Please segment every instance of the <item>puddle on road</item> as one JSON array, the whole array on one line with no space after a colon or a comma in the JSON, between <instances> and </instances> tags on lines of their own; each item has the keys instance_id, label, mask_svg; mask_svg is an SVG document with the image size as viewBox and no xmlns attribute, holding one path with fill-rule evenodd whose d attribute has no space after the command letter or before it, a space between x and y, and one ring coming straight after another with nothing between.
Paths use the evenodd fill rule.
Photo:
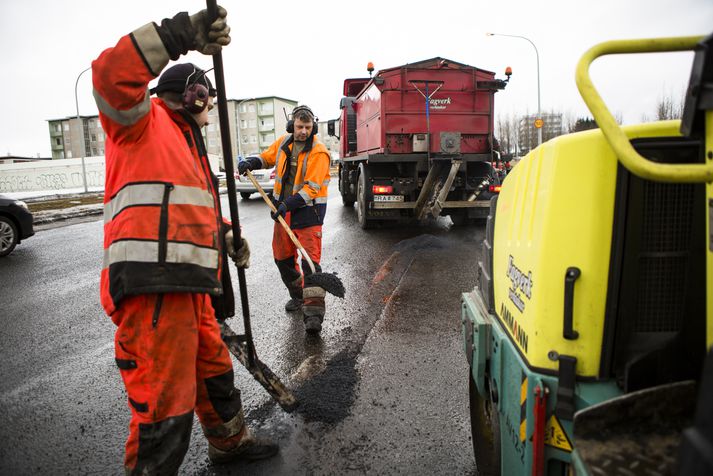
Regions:
<instances>
[{"instance_id":1,"label":"puddle on road","mask_svg":"<svg viewBox=\"0 0 713 476\"><path fill-rule=\"evenodd\" d=\"M416 237L400 241L394 247L398 252L405 253L411 251L419 251L429 249L442 249L448 247L444 238L439 237L429 234L423 234Z\"/></svg>"},{"instance_id":2,"label":"puddle on road","mask_svg":"<svg viewBox=\"0 0 713 476\"><path fill-rule=\"evenodd\" d=\"M311 353L296 368L290 377L290 387L300 404L294 413L294 423L300 420L305 424L314 422L330 425L337 424L349 415L354 401L359 380L359 373L357 369L357 360L368 337L380 319L388 319L390 313L394 312L396 304L392 299L399 285L416 257L428 250L437 250L449 247L446 239L428 234L424 234L398 242L393 247L394 251L373 276L368 290L364 294L358 310L358 315L354 316L356 333L352 334L341 351L327 360L322 348ZM249 419L258 421L281 420L274 412L279 410L273 402L267 402L261 407L250 411ZM295 331L299 332L301 326L296 326Z\"/></svg>"}]
</instances>

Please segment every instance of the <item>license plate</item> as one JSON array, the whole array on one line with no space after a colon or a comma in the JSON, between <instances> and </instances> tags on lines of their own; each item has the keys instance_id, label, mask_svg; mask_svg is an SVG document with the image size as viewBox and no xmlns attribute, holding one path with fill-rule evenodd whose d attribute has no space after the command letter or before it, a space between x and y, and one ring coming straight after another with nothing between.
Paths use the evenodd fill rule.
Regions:
<instances>
[{"instance_id":1,"label":"license plate","mask_svg":"<svg viewBox=\"0 0 713 476\"><path fill-rule=\"evenodd\" d=\"M404 202L404 196L398 195L374 195L374 201L377 202Z\"/></svg>"},{"instance_id":2,"label":"license plate","mask_svg":"<svg viewBox=\"0 0 713 476\"><path fill-rule=\"evenodd\" d=\"M264 179L264 174L259 174L253 173L253 177L257 180L260 181Z\"/></svg>"}]
</instances>

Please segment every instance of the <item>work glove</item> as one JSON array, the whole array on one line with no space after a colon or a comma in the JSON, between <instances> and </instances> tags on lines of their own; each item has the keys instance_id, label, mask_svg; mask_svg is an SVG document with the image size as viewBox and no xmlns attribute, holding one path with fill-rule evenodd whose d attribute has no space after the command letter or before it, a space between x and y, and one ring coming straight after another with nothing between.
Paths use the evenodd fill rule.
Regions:
<instances>
[{"instance_id":1,"label":"work glove","mask_svg":"<svg viewBox=\"0 0 713 476\"><path fill-rule=\"evenodd\" d=\"M241 160L238 164L238 171L240 175L245 175L246 171L250 170L251 171L262 167L262 163L260 159L256 157L251 157Z\"/></svg>"},{"instance_id":2,"label":"work glove","mask_svg":"<svg viewBox=\"0 0 713 476\"><path fill-rule=\"evenodd\" d=\"M249 268L250 262L250 251L248 243L246 239L241 237L241 245L236 251L235 247L234 238L232 230L229 230L225 235L226 249L228 254L238 268Z\"/></svg>"},{"instance_id":3,"label":"work glove","mask_svg":"<svg viewBox=\"0 0 713 476\"><path fill-rule=\"evenodd\" d=\"M212 56L220 52L222 47L228 45L232 39L229 37L230 29L226 20L227 12L223 7L217 6L218 14L217 19L208 25L208 13L206 9L202 10L195 14L190 16L190 21L194 31L194 42L191 49L198 51L203 54Z\"/></svg>"},{"instance_id":4,"label":"work glove","mask_svg":"<svg viewBox=\"0 0 713 476\"><path fill-rule=\"evenodd\" d=\"M287 206L284 202L280 202L275 211L270 213L273 220L278 221L278 217L282 217L284 220L285 214L286 214L288 210Z\"/></svg>"},{"instance_id":5,"label":"work glove","mask_svg":"<svg viewBox=\"0 0 713 476\"><path fill-rule=\"evenodd\" d=\"M269 195L267 195L270 200L272 204L277 209L280 203L274 196L271 192Z\"/></svg>"}]
</instances>

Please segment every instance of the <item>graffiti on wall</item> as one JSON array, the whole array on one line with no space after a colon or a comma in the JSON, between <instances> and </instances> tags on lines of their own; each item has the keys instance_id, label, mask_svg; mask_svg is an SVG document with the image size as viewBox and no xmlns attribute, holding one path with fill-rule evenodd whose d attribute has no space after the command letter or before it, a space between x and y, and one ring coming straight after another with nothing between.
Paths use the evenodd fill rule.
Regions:
<instances>
[{"instance_id":1,"label":"graffiti on wall","mask_svg":"<svg viewBox=\"0 0 713 476\"><path fill-rule=\"evenodd\" d=\"M61 172L48 170L42 171L35 169L27 172L14 171L10 173L4 173L0 174L0 193L71 189L84 187L81 171ZM90 169L86 171L87 183L88 187L104 187L104 169L100 170L92 170Z\"/></svg>"}]
</instances>

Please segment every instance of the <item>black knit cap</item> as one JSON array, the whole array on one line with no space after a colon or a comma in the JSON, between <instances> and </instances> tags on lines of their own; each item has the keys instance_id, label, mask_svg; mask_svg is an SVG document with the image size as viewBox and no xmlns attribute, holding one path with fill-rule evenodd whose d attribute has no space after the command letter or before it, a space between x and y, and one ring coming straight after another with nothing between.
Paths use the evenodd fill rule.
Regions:
<instances>
[{"instance_id":1,"label":"black knit cap","mask_svg":"<svg viewBox=\"0 0 713 476\"><path fill-rule=\"evenodd\" d=\"M150 89L150 94L156 94L168 91L179 93L183 93L187 85L197 82L208 87L210 96L216 97L217 92L213 87L212 83L203 70L191 63L182 63L173 66L165 70L160 77L157 86Z\"/></svg>"}]
</instances>

